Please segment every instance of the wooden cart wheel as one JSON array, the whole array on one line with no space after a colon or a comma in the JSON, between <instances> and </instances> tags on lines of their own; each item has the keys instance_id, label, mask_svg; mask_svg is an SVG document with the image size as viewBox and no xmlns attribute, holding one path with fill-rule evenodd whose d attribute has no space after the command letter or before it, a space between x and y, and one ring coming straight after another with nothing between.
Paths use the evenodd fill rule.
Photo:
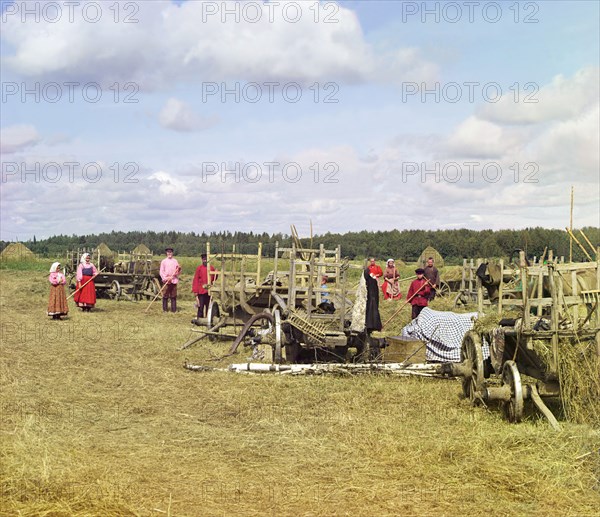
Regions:
<instances>
[{"instance_id":1,"label":"wooden cart wheel","mask_svg":"<svg viewBox=\"0 0 600 517\"><path fill-rule=\"evenodd\" d=\"M438 296L442 298L446 298L450 296L451 295L451 291L450 287L446 282L442 281L441 281L439 286L437 287L436 292L436 296Z\"/></svg>"},{"instance_id":2,"label":"wooden cart wheel","mask_svg":"<svg viewBox=\"0 0 600 517\"><path fill-rule=\"evenodd\" d=\"M274 308L271 313L271 318L261 318L261 332L263 341L263 344L270 345L273 350L272 359L273 357L273 363L281 364L283 360L282 353L282 349L283 335L281 327L281 315L279 309Z\"/></svg>"},{"instance_id":3,"label":"wooden cart wheel","mask_svg":"<svg viewBox=\"0 0 600 517\"><path fill-rule=\"evenodd\" d=\"M462 292L458 292L454 299L453 307L454 309L459 308L465 306L469 303L468 295L465 293L461 291Z\"/></svg>"},{"instance_id":4,"label":"wooden cart wheel","mask_svg":"<svg viewBox=\"0 0 600 517\"><path fill-rule=\"evenodd\" d=\"M510 400L503 402L503 409L506 417L509 422L517 423L522 421L524 404L522 386L519 372L516 363L511 360L504 362L502 373L502 385L509 385L511 395Z\"/></svg>"},{"instance_id":5,"label":"wooden cart wheel","mask_svg":"<svg viewBox=\"0 0 600 517\"><path fill-rule=\"evenodd\" d=\"M461 361L464 366L467 373L463 376L462 385L464 396L470 400L473 405L478 405L481 401L482 394L484 387L484 376L483 355L480 335L472 331L468 331L464 337L461 346Z\"/></svg>"},{"instance_id":6,"label":"wooden cart wheel","mask_svg":"<svg viewBox=\"0 0 600 517\"><path fill-rule=\"evenodd\" d=\"M139 299L144 297L148 300L153 300L159 292L161 288L159 281L155 278L147 278L144 282L142 292L138 293Z\"/></svg>"},{"instance_id":7,"label":"wooden cart wheel","mask_svg":"<svg viewBox=\"0 0 600 517\"><path fill-rule=\"evenodd\" d=\"M108 291L108 294L111 299L118 300L121 294L121 287L118 281L117 280L113 280L110 287Z\"/></svg>"},{"instance_id":8,"label":"wooden cart wheel","mask_svg":"<svg viewBox=\"0 0 600 517\"><path fill-rule=\"evenodd\" d=\"M219 323L220 313L219 306L217 302L211 299L208 306L207 315L207 329L209 330ZM209 341L215 341L218 337L214 335L209 335Z\"/></svg>"}]
</instances>

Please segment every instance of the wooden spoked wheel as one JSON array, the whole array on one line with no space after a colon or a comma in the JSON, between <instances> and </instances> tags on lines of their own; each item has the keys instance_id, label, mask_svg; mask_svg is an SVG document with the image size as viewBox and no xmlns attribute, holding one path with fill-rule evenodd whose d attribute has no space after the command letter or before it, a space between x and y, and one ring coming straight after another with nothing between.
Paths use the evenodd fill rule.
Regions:
<instances>
[{"instance_id":1,"label":"wooden spoked wheel","mask_svg":"<svg viewBox=\"0 0 600 517\"><path fill-rule=\"evenodd\" d=\"M481 402L485 383L484 378L483 353L482 350L481 339L479 335L473 331L469 331L464 336L461 347L461 362L465 368L465 372L462 382L463 393L465 397L469 399L474 406Z\"/></svg>"},{"instance_id":2,"label":"wooden spoked wheel","mask_svg":"<svg viewBox=\"0 0 600 517\"><path fill-rule=\"evenodd\" d=\"M442 281L441 281L439 286L437 287L436 292L436 296L443 297L441 298L446 298L450 296L451 295L451 291L450 287L446 282Z\"/></svg>"},{"instance_id":3,"label":"wooden spoked wheel","mask_svg":"<svg viewBox=\"0 0 600 517\"><path fill-rule=\"evenodd\" d=\"M117 280L113 280L110 287L108 291L108 294L111 299L118 300L121 295L121 287L118 281Z\"/></svg>"},{"instance_id":4,"label":"wooden spoked wheel","mask_svg":"<svg viewBox=\"0 0 600 517\"><path fill-rule=\"evenodd\" d=\"M509 422L517 423L522 421L524 404L522 385L519 371L515 362L511 360L504 362L502 373L502 385L510 387L510 399L503 402L503 408L505 416Z\"/></svg>"}]
</instances>

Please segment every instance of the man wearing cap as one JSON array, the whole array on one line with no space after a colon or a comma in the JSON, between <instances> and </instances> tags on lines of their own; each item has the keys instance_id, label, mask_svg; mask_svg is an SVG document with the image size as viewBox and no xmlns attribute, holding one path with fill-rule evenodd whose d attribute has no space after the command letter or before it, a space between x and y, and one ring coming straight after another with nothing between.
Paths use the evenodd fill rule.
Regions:
<instances>
[{"instance_id":1,"label":"man wearing cap","mask_svg":"<svg viewBox=\"0 0 600 517\"><path fill-rule=\"evenodd\" d=\"M423 308L428 305L428 299L430 292L430 288L428 280L424 276L424 271L421 267L415 270L417 278L411 282L407 295L407 300L412 304L412 319L416 319Z\"/></svg>"},{"instance_id":2,"label":"man wearing cap","mask_svg":"<svg viewBox=\"0 0 600 517\"><path fill-rule=\"evenodd\" d=\"M175 313L177 310L176 298L177 300L177 284L179 280L178 276L181 272L181 268L177 260L173 256L173 248L168 246L165 250L166 254L166 258L161 261L160 270L160 276L164 285L163 286L163 312L168 312L168 300L171 299L171 311Z\"/></svg>"},{"instance_id":3,"label":"man wearing cap","mask_svg":"<svg viewBox=\"0 0 600 517\"><path fill-rule=\"evenodd\" d=\"M209 279L207 263L207 256L204 252L201 256L202 264L197 267L193 280L192 289L196 296L197 306L197 318L201 318L205 317L208 310L208 306L210 302L210 296L208 290L210 286L216 279L218 275L211 274ZM211 264L210 269L211 273L215 271L215 269Z\"/></svg>"}]
</instances>

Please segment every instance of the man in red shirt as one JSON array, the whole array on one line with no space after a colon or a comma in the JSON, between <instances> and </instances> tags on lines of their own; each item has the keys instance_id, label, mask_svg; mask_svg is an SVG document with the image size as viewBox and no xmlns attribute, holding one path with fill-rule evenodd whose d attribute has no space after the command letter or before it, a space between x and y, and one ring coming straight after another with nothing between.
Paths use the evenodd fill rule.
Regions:
<instances>
[{"instance_id":1,"label":"man in red shirt","mask_svg":"<svg viewBox=\"0 0 600 517\"><path fill-rule=\"evenodd\" d=\"M411 282L407 295L407 300L412 304L412 319L416 318L424 307L428 305L428 299L430 292L430 288L428 280L424 276L424 271L421 267L415 270L417 278Z\"/></svg>"},{"instance_id":2,"label":"man in red shirt","mask_svg":"<svg viewBox=\"0 0 600 517\"><path fill-rule=\"evenodd\" d=\"M193 279L192 290L196 295L197 305L197 318L201 318L205 317L210 301L210 296L208 290L211 284L216 280L217 276L216 274L211 274L209 280L208 276L207 258L206 254L201 254L202 264L197 268ZM215 269L211 264L210 269L211 273L215 271Z\"/></svg>"}]
</instances>

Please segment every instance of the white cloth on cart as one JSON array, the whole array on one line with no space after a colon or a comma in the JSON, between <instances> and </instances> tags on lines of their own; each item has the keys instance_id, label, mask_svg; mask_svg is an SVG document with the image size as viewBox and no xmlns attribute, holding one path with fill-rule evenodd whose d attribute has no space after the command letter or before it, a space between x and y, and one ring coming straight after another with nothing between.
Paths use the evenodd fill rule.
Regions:
<instances>
[{"instance_id":1,"label":"white cloth on cart","mask_svg":"<svg viewBox=\"0 0 600 517\"><path fill-rule=\"evenodd\" d=\"M402 329L402 336L426 341L426 361L447 362L460 362L460 355L461 345L464 335L473 328L474 321L478 316L478 312L466 313L457 313L441 311L435 311L425 306L417 318ZM485 340L482 344L483 360L487 359L489 355L489 345Z\"/></svg>"}]
</instances>

